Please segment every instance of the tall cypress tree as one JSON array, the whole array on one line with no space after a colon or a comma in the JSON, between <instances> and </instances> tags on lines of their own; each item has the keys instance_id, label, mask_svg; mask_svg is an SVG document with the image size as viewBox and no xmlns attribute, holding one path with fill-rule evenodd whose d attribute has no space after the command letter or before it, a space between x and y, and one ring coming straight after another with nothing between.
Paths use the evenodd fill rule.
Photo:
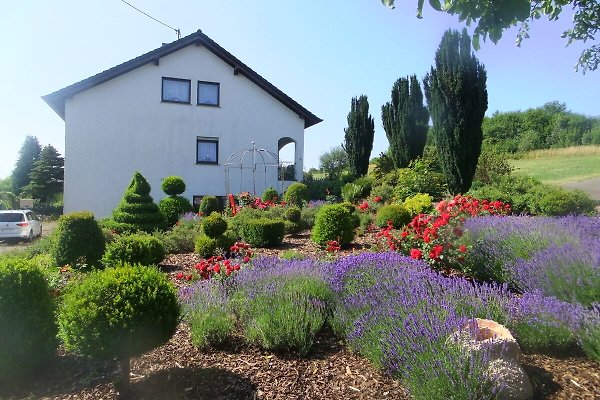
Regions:
<instances>
[{"instance_id":1,"label":"tall cypress tree","mask_svg":"<svg viewBox=\"0 0 600 400\"><path fill-rule=\"evenodd\" d=\"M30 180L29 175L30 174L34 164L40 157L41 147L37 138L33 136L27 135L19 153L19 157L12 172L12 189L14 194L19 195L22 189L29 184Z\"/></svg>"},{"instance_id":2,"label":"tall cypress tree","mask_svg":"<svg viewBox=\"0 0 600 400\"><path fill-rule=\"evenodd\" d=\"M64 179L64 160L53 146L47 145L41 151L39 160L35 162L33 167L29 175L30 181L28 185L23 188L23 193L44 203L50 200L63 191Z\"/></svg>"},{"instance_id":3,"label":"tall cypress tree","mask_svg":"<svg viewBox=\"0 0 600 400\"><path fill-rule=\"evenodd\" d=\"M420 85L415 75L398 79L393 86L391 94L391 101L382 106L382 118L385 132L390 144L390 155L396 168L403 168L408 166L412 160L422 156L427 136L429 115L427 109L423 104L423 96Z\"/></svg>"},{"instance_id":4,"label":"tall cypress tree","mask_svg":"<svg viewBox=\"0 0 600 400\"><path fill-rule=\"evenodd\" d=\"M343 147L347 154L350 172L355 176L367 175L370 155L373 147L374 133L374 121L372 117L369 113L369 105L367 96L361 95L362 96L352 98L351 109L347 117L348 123L348 127L344 130L345 134L345 143Z\"/></svg>"},{"instance_id":5,"label":"tall cypress tree","mask_svg":"<svg viewBox=\"0 0 600 400\"><path fill-rule=\"evenodd\" d=\"M482 129L483 118L487 108L486 69L471 52L471 40L465 28L462 32L451 30L445 32L435 56L435 65L427 75L424 80L426 98L433 122L432 132L438 152L441 166L446 176L449 190L454 194L467 192L470 188L475 172L483 138Z\"/></svg>"}]
</instances>

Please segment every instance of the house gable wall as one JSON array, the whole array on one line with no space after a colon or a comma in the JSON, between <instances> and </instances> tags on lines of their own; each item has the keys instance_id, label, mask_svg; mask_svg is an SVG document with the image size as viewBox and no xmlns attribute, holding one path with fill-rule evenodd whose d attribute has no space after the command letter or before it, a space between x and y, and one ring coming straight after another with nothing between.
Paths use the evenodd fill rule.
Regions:
<instances>
[{"instance_id":1,"label":"house gable wall","mask_svg":"<svg viewBox=\"0 0 600 400\"><path fill-rule=\"evenodd\" d=\"M223 165L232 153L251 147L251 142L255 140L257 146L278 154L278 140L283 137L292 138L296 144L296 175L302 171L304 122L298 115L241 75L235 75L232 68L202 46L192 45L159 59L158 65L151 63L77 94L67 100L65 108L65 211L91 210L99 217L107 216L120 200L134 172L138 170L147 178L152 188L152 195L156 202L164 196L160 188L161 179L170 175L182 176L188 186L184 195L191 200L193 195L226 195L226 173ZM178 104L161 102L161 86L163 77L191 79L191 104ZM196 137L214 137L219 139L219 165L196 164ZM220 82L220 107L197 105L197 81ZM256 174L256 192L276 183L277 168L267 168L267 172ZM246 181L240 185L235 173L230 173L230 191L236 193L241 189L248 190L251 172L244 171L242 177Z\"/></svg>"}]
</instances>

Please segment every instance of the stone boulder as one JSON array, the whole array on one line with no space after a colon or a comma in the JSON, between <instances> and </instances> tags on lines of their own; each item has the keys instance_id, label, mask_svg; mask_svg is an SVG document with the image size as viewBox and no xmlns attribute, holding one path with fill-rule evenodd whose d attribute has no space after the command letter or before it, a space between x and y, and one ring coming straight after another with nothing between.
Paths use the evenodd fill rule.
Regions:
<instances>
[{"instance_id":1,"label":"stone boulder","mask_svg":"<svg viewBox=\"0 0 600 400\"><path fill-rule=\"evenodd\" d=\"M529 379L520 362L521 352L519 345L508 329L494 321L482 319L472 319L459 331L454 333L450 339L454 343L462 347L466 352L475 353L488 361L487 373L498 385L498 398L504 400L530 400L533 396L533 388Z\"/></svg>"}]
</instances>

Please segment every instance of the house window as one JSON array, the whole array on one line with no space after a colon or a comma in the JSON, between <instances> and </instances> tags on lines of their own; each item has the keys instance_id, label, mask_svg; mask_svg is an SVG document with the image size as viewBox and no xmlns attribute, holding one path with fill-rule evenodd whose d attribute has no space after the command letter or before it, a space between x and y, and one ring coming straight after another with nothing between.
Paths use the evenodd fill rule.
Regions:
<instances>
[{"instance_id":1,"label":"house window","mask_svg":"<svg viewBox=\"0 0 600 400\"><path fill-rule=\"evenodd\" d=\"M220 85L219 83L199 81L198 83L197 98L197 105L206 105L219 106L220 94Z\"/></svg>"},{"instance_id":2,"label":"house window","mask_svg":"<svg viewBox=\"0 0 600 400\"><path fill-rule=\"evenodd\" d=\"M202 138L198 137L197 140L197 163L208 164L218 164L218 138Z\"/></svg>"},{"instance_id":3,"label":"house window","mask_svg":"<svg viewBox=\"0 0 600 400\"><path fill-rule=\"evenodd\" d=\"M173 78L168 78L162 77L162 102L168 102L183 103L190 104L191 94L191 81L189 80Z\"/></svg>"}]
</instances>

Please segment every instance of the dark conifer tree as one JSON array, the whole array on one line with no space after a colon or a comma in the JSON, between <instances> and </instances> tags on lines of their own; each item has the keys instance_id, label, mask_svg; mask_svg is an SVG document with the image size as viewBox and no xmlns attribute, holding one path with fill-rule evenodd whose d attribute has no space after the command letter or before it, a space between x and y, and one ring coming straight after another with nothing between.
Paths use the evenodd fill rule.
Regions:
<instances>
[{"instance_id":1,"label":"dark conifer tree","mask_svg":"<svg viewBox=\"0 0 600 400\"><path fill-rule=\"evenodd\" d=\"M435 65L427 75L424 80L426 98L433 123L432 133L439 156L440 163L447 180L449 191L454 194L463 193L469 190L475 173L483 139L482 126L484 115L487 109L486 69L471 52L471 40L465 28L462 33L452 30L446 31L435 56Z\"/></svg>"},{"instance_id":2,"label":"dark conifer tree","mask_svg":"<svg viewBox=\"0 0 600 400\"><path fill-rule=\"evenodd\" d=\"M14 194L19 195L23 188L28 185L30 181L29 176L34 164L40 157L41 147L37 138L33 136L28 135L25 140L19 152L19 157L12 172L12 189Z\"/></svg>"},{"instance_id":3,"label":"dark conifer tree","mask_svg":"<svg viewBox=\"0 0 600 400\"><path fill-rule=\"evenodd\" d=\"M350 173L356 177L366 175L368 168L370 155L373 147L374 133L374 121L372 117L369 113L369 105L367 96L361 95L362 96L352 98L351 109L347 118L348 122L348 126L345 130L345 142L343 146L348 158L348 162Z\"/></svg>"},{"instance_id":4,"label":"dark conifer tree","mask_svg":"<svg viewBox=\"0 0 600 400\"><path fill-rule=\"evenodd\" d=\"M64 180L64 160L53 146L47 145L41 150L39 158L34 164L29 176L30 181L28 185L23 188L23 193L43 203L45 203L53 199L59 194L63 192Z\"/></svg>"},{"instance_id":5,"label":"dark conifer tree","mask_svg":"<svg viewBox=\"0 0 600 400\"><path fill-rule=\"evenodd\" d=\"M422 156L427 137L429 114L423 103L423 96L420 85L415 75L398 79L393 86L391 96L391 102L386 103L382 108L382 118L384 127L390 146L389 154L393 161L396 168L403 168L408 166L412 160Z\"/></svg>"}]
</instances>

